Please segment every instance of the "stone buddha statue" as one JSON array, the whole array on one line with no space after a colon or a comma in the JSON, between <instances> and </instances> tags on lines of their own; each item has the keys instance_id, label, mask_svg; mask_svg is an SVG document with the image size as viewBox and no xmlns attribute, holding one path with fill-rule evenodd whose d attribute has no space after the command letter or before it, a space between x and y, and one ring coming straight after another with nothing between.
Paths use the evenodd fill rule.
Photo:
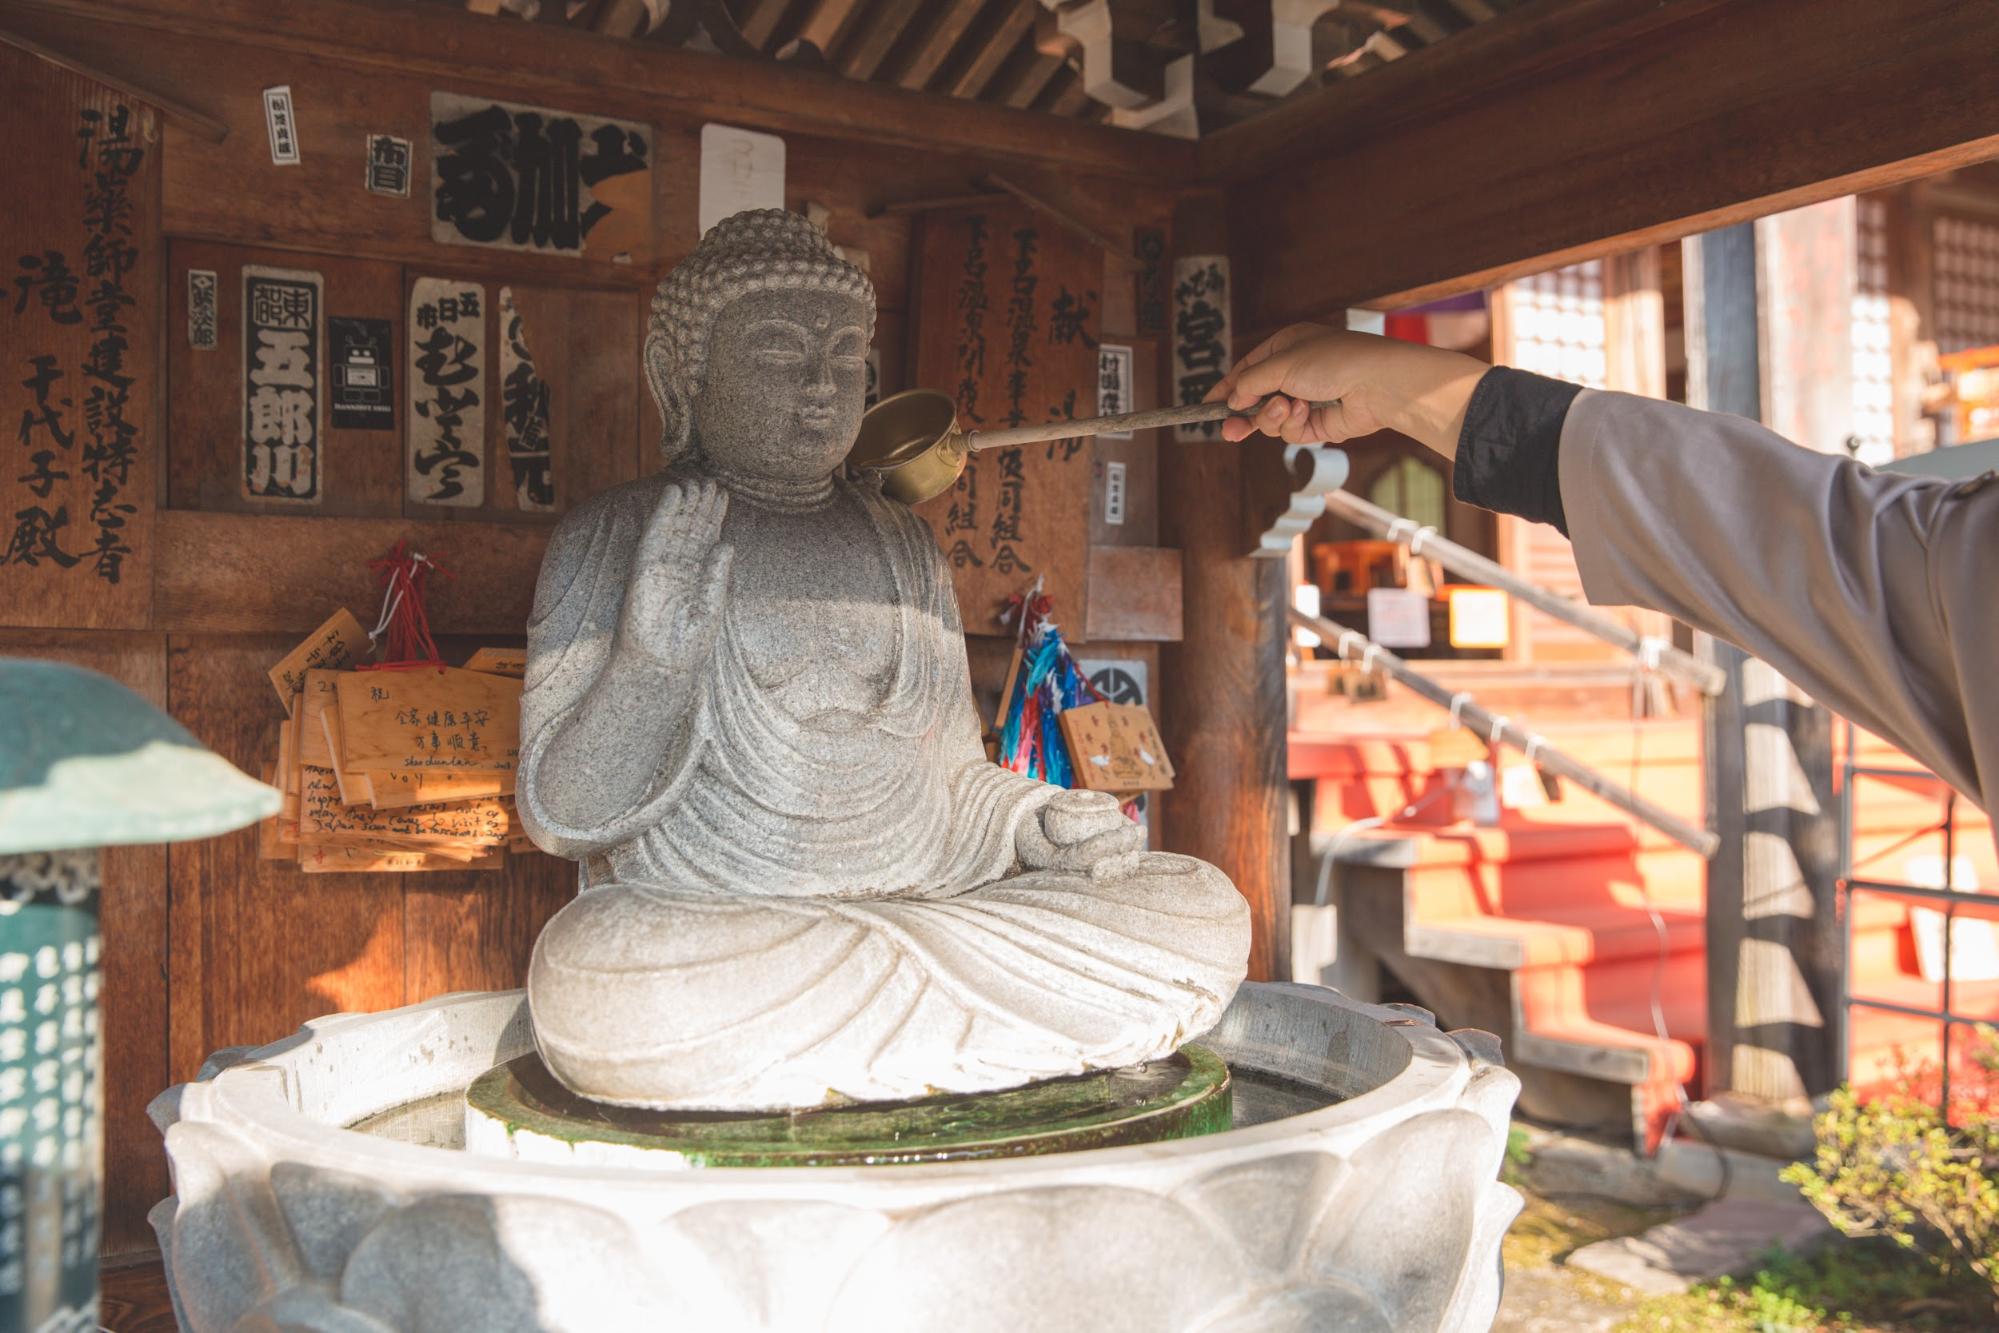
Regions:
<instances>
[{"instance_id":1,"label":"stone buddha statue","mask_svg":"<svg viewBox=\"0 0 1999 1333\"><path fill-rule=\"evenodd\" d=\"M1055 788L987 761L971 696L963 632L946 564L923 520L843 465L859 425L875 307L871 283L798 214L765 209L727 218L657 288L643 363L663 421L663 470L594 497L560 522L543 563L531 619L517 801L526 828L545 851L585 862L585 889L549 922L534 950L527 986L537 1047L550 1070L576 1093L604 1102L664 1109L761 1110L989 1090L1161 1057L1214 1024L1246 972L1247 904L1211 865L1143 850L1143 834L1107 795Z\"/></svg>"}]
</instances>

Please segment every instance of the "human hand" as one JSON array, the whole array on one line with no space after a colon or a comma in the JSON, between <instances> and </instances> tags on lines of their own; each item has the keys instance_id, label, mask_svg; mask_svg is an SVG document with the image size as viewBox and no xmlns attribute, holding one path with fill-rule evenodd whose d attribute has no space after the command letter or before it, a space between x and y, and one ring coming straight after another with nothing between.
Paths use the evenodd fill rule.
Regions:
<instances>
[{"instance_id":1,"label":"human hand","mask_svg":"<svg viewBox=\"0 0 1999 1333\"><path fill-rule=\"evenodd\" d=\"M1448 456L1454 452L1473 387L1489 366L1460 353L1317 325L1298 324L1281 331L1243 357L1207 396L1207 401L1227 401L1233 409L1248 409L1267 399L1253 417L1230 417L1223 422L1223 438L1238 442L1258 431L1295 443L1336 443L1392 428ZM1310 403L1338 400L1315 410Z\"/></svg>"},{"instance_id":2,"label":"human hand","mask_svg":"<svg viewBox=\"0 0 1999 1333\"><path fill-rule=\"evenodd\" d=\"M1113 878L1133 870L1146 845L1145 829L1125 816L1114 797L1107 793L1083 790L1064 790L1040 808L1035 817L1022 825L1016 842L1020 858L1026 869L1086 873L1093 878Z\"/></svg>"},{"instance_id":3,"label":"human hand","mask_svg":"<svg viewBox=\"0 0 1999 1333\"><path fill-rule=\"evenodd\" d=\"M734 549L719 540L728 505L728 493L713 481L670 484L663 491L639 543L620 619L618 638L620 649L678 673L692 671L710 651L719 625Z\"/></svg>"}]
</instances>

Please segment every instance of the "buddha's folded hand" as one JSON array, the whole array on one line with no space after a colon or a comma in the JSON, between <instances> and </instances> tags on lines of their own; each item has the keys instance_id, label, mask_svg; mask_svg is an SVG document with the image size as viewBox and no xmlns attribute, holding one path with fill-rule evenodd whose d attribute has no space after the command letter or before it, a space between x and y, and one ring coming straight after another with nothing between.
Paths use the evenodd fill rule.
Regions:
<instances>
[{"instance_id":1,"label":"buddha's folded hand","mask_svg":"<svg viewBox=\"0 0 1999 1333\"><path fill-rule=\"evenodd\" d=\"M1024 868L1085 873L1096 879L1130 874L1145 850L1145 830L1124 815L1115 798L1107 793L1071 789L1054 797L1020 827L1016 845Z\"/></svg>"},{"instance_id":2,"label":"buddha's folded hand","mask_svg":"<svg viewBox=\"0 0 1999 1333\"><path fill-rule=\"evenodd\" d=\"M653 511L635 557L618 629L619 649L679 673L696 669L712 649L727 591L734 549L719 540L729 496L719 485L706 481L665 487Z\"/></svg>"}]
</instances>

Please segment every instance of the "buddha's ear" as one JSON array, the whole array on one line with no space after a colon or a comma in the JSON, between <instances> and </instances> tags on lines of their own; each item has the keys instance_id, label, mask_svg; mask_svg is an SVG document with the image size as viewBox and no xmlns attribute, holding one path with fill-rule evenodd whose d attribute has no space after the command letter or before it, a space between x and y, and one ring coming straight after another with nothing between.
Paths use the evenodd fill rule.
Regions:
<instances>
[{"instance_id":1,"label":"buddha's ear","mask_svg":"<svg viewBox=\"0 0 1999 1333\"><path fill-rule=\"evenodd\" d=\"M662 421L662 430L659 444L662 461L671 463L688 445L690 432L691 412L676 383L671 365L667 340L657 332L646 339L643 358L646 377Z\"/></svg>"}]
</instances>

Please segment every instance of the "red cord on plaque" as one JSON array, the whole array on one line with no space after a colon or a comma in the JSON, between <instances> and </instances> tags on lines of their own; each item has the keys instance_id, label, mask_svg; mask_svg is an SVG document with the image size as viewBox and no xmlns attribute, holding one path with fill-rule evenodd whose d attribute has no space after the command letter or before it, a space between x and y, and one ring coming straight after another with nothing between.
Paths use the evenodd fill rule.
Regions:
<instances>
[{"instance_id":1,"label":"red cord on plaque","mask_svg":"<svg viewBox=\"0 0 1999 1333\"><path fill-rule=\"evenodd\" d=\"M382 662L357 666L355 670L411 670L430 667L446 669L431 633L424 604L425 584L431 570L448 579L453 576L422 553L409 551L407 540L399 540L389 553L368 562L384 592L382 609L376 626L367 632L371 644L382 651Z\"/></svg>"}]
</instances>

